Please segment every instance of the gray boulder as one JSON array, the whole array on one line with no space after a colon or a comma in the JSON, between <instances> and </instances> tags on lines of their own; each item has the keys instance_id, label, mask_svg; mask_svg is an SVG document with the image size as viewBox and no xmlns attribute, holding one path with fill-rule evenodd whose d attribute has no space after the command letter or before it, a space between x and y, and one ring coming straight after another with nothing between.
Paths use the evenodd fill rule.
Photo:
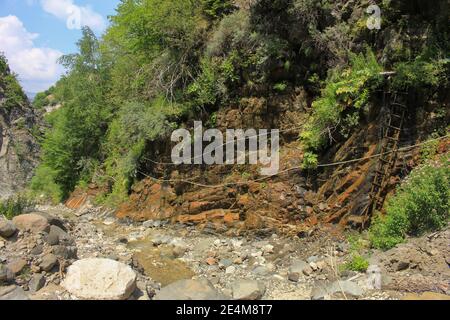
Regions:
<instances>
[{"instance_id":1,"label":"gray boulder","mask_svg":"<svg viewBox=\"0 0 450 320\"><path fill-rule=\"evenodd\" d=\"M261 282L253 280L236 280L232 285L232 289L233 299L240 300L260 300L265 293L266 289L265 285Z\"/></svg>"},{"instance_id":2,"label":"gray boulder","mask_svg":"<svg viewBox=\"0 0 450 320\"><path fill-rule=\"evenodd\" d=\"M0 287L0 300L29 300L28 296L22 288L18 286L12 285L13 286L4 287Z\"/></svg>"},{"instance_id":3,"label":"gray boulder","mask_svg":"<svg viewBox=\"0 0 450 320\"><path fill-rule=\"evenodd\" d=\"M0 265L0 284L10 282L13 280L14 280L15 275L14 274L8 267L1 264Z\"/></svg>"},{"instance_id":4,"label":"gray boulder","mask_svg":"<svg viewBox=\"0 0 450 320\"><path fill-rule=\"evenodd\" d=\"M323 300L326 296L330 296L334 294L341 293L354 297L359 297L364 294L364 290L357 284L351 281L345 280L340 280L332 283L324 287L319 287L315 288L312 292L312 300Z\"/></svg>"},{"instance_id":5,"label":"gray boulder","mask_svg":"<svg viewBox=\"0 0 450 320\"><path fill-rule=\"evenodd\" d=\"M75 246L68 246L60 245L56 245L52 247L52 253L54 254L58 257L65 260L76 259L77 257L77 247Z\"/></svg>"},{"instance_id":6,"label":"gray boulder","mask_svg":"<svg viewBox=\"0 0 450 320\"><path fill-rule=\"evenodd\" d=\"M58 226L52 225L50 228L48 235L46 237L46 241L50 246L61 244L69 245L73 245L75 242L73 238L62 229Z\"/></svg>"},{"instance_id":7,"label":"gray boulder","mask_svg":"<svg viewBox=\"0 0 450 320\"><path fill-rule=\"evenodd\" d=\"M34 214L37 214L47 219L48 223L51 225L56 226L65 231L67 231L67 229L63 220L54 216L51 215L45 212L37 212Z\"/></svg>"},{"instance_id":8,"label":"gray boulder","mask_svg":"<svg viewBox=\"0 0 450 320\"><path fill-rule=\"evenodd\" d=\"M29 287L30 292L34 293L38 291L45 286L46 280L43 274L34 274L30 281L28 285Z\"/></svg>"},{"instance_id":9,"label":"gray boulder","mask_svg":"<svg viewBox=\"0 0 450 320\"><path fill-rule=\"evenodd\" d=\"M53 254L46 254L42 259L42 261L39 266L41 267L41 269L47 272L51 271L58 263L58 261L57 257Z\"/></svg>"},{"instance_id":10,"label":"gray boulder","mask_svg":"<svg viewBox=\"0 0 450 320\"><path fill-rule=\"evenodd\" d=\"M0 237L7 238L8 238L12 236L16 233L17 229L15 225L10 221L6 219L4 219L0 217Z\"/></svg>"},{"instance_id":11,"label":"gray boulder","mask_svg":"<svg viewBox=\"0 0 450 320\"><path fill-rule=\"evenodd\" d=\"M199 301L204 300L224 300L227 298L211 285L213 284L206 280L180 280L163 288L155 295L154 300L195 300Z\"/></svg>"},{"instance_id":12,"label":"gray boulder","mask_svg":"<svg viewBox=\"0 0 450 320\"><path fill-rule=\"evenodd\" d=\"M298 282L302 274L309 275L310 273L310 269L312 273L312 271L310 265L306 262L302 260L295 260L290 267L288 271L288 276L289 280L296 282Z\"/></svg>"}]
</instances>

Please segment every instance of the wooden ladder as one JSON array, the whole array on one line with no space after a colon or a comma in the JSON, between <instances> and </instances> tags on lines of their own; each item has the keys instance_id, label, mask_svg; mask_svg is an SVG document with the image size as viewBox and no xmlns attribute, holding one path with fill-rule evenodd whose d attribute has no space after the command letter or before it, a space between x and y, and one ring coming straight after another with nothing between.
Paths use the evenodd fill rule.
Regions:
<instances>
[{"instance_id":1,"label":"wooden ladder","mask_svg":"<svg viewBox=\"0 0 450 320\"><path fill-rule=\"evenodd\" d=\"M371 190L369 194L369 203L365 211L362 226L363 229L370 218L373 212L382 209L386 196L386 188L395 167L398 155L399 143L402 130L407 110L406 106L396 101L399 94L395 93L392 100L392 94L388 92L388 98L385 102L388 106L388 112L384 129L382 144L380 155L375 171L375 174L372 183Z\"/></svg>"}]
</instances>

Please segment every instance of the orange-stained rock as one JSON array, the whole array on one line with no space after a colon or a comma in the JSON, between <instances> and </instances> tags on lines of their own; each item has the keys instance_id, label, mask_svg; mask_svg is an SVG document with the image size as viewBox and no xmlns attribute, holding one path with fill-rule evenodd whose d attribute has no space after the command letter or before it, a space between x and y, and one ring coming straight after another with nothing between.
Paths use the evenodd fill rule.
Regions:
<instances>
[{"instance_id":1,"label":"orange-stained rock","mask_svg":"<svg viewBox=\"0 0 450 320\"><path fill-rule=\"evenodd\" d=\"M224 215L224 222L231 225L238 221L239 221L239 213L233 212L229 212Z\"/></svg>"},{"instance_id":2,"label":"orange-stained rock","mask_svg":"<svg viewBox=\"0 0 450 320\"><path fill-rule=\"evenodd\" d=\"M211 265L209 266L215 265L217 264L217 260L213 257L209 257L205 260L206 264Z\"/></svg>"},{"instance_id":3,"label":"orange-stained rock","mask_svg":"<svg viewBox=\"0 0 450 320\"><path fill-rule=\"evenodd\" d=\"M195 223L197 224L209 221L213 222L218 220L224 222L228 223L232 223L235 221L239 221L239 214L234 212L230 210L216 209L217 210L212 210L204 212L199 214L193 215L181 215L176 218L176 221L182 223Z\"/></svg>"},{"instance_id":4,"label":"orange-stained rock","mask_svg":"<svg viewBox=\"0 0 450 320\"><path fill-rule=\"evenodd\" d=\"M88 198L87 194L84 194L80 195L74 195L72 196L66 201L65 206L71 209L75 210L79 209L85 205L88 199Z\"/></svg>"},{"instance_id":5,"label":"orange-stained rock","mask_svg":"<svg viewBox=\"0 0 450 320\"><path fill-rule=\"evenodd\" d=\"M238 204L241 206L246 207L250 205L251 203L251 199L249 194L244 194L239 197Z\"/></svg>"},{"instance_id":6,"label":"orange-stained rock","mask_svg":"<svg viewBox=\"0 0 450 320\"><path fill-rule=\"evenodd\" d=\"M260 216L257 214L253 212L248 212L246 216L245 223L245 228L250 229L259 229L264 227L264 223Z\"/></svg>"}]
</instances>

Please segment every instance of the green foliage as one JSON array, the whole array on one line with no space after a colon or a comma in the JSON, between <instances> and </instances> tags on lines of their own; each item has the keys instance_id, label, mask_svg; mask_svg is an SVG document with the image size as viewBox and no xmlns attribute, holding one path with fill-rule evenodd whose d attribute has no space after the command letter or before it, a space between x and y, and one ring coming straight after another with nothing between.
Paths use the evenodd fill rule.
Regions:
<instances>
[{"instance_id":1,"label":"green foliage","mask_svg":"<svg viewBox=\"0 0 450 320\"><path fill-rule=\"evenodd\" d=\"M147 97L155 97L163 91L170 100L175 98L179 89L183 89L188 85L194 74L199 60L199 48L207 23L202 14L202 0L169 0L165 1L157 0L122 0L117 9L117 14L111 17L111 26L104 37L103 50L107 58L113 66L112 73L118 76L113 78L113 87L120 92L121 97L129 91L121 90L123 79L129 77L131 88L134 92L144 91Z\"/></svg>"},{"instance_id":2,"label":"green foliage","mask_svg":"<svg viewBox=\"0 0 450 320\"><path fill-rule=\"evenodd\" d=\"M280 92L284 92L286 90L287 86L288 85L284 82L280 82L282 83L276 83L273 88L275 89L273 90Z\"/></svg>"},{"instance_id":3,"label":"green foliage","mask_svg":"<svg viewBox=\"0 0 450 320\"><path fill-rule=\"evenodd\" d=\"M26 209L30 207L33 203L27 196L18 194L20 195L12 197L2 201L0 201L0 215L4 215L7 219L11 219L15 216L22 214Z\"/></svg>"},{"instance_id":4,"label":"green foliage","mask_svg":"<svg viewBox=\"0 0 450 320\"><path fill-rule=\"evenodd\" d=\"M341 270L349 270L359 272L366 272L369 266L369 261L362 256L361 256L357 254L353 254L351 260L341 266Z\"/></svg>"},{"instance_id":5,"label":"green foliage","mask_svg":"<svg viewBox=\"0 0 450 320\"><path fill-rule=\"evenodd\" d=\"M435 133L430 136L430 140L420 147L420 158L422 162L428 161L434 158L438 152L439 142L440 141L436 139L440 136L439 135Z\"/></svg>"},{"instance_id":6,"label":"green foliage","mask_svg":"<svg viewBox=\"0 0 450 320\"><path fill-rule=\"evenodd\" d=\"M419 236L427 231L431 231L438 230L446 225L449 220L450 198L450 162L448 158L442 160L438 163L429 164L414 170L408 179L398 190L395 196L387 201L386 216L377 216L374 221L370 229L370 237L372 244L375 248L385 249L389 249L393 247L397 244L403 242L406 235Z\"/></svg>"},{"instance_id":7,"label":"green foliage","mask_svg":"<svg viewBox=\"0 0 450 320\"><path fill-rule=\"evenodd\" d=\"M213 20L223 17L225 15L229 14L235 10L236 8L232 0L202 0L203 4L203 11L205 15L209 18Z\"/></svg>"},{"instance_id":8,"label":"green foliage","mask_svg":"<svg viewBox=\"0 0 450 320\"><path fill-rule=\"evenodd\" d=\"M358 234L359 235L351 235L347 238L350 246L349 251L350 249L351 260L341 265L340 268L341 271L345 270L349 270L359 272L365 272L369 266L369 262L365 257L361 255L361 251L367 247L366 242L368 241L364 241L362 237Z\"/></svg>"},{"instance_id":9,"label":"green foliage","mask_svg":"<svg viewBox=\"0 0 450 320\"><path fill-rule=\"evenodd\" d=\"M422 56L418 56L413 62L401 62L395 65L395 69L397 73L393 80L393 87L399 90L410 88L420 88L425 86L432 87L445 86L445 81L448 81L448 68L450 65L450 59L441 59L435 60L433 59L429 60Z\"/></svg>"},{"instance_id":10,"label":"green foliage","mask_svg":"<svg viewBox=\"0 0 450 320\"><path fill-rule=\"evenodd\" d=\"M201 63L201 71L199 75L192 84L188 87L187 92L190 97L191 104L195 107L200 107L211 106L215 104L220 93L220 85L218 77L218 68L214 66L212 60L208 60L204 59Z\"/></svg>"},{"instance_id":11,"label":"green foliage","mask_svg":"<svg viewBox=\"0 0 450 320\"><path fill-rule=\"evenodd\" d=\"M47 90L43 92L38 93L35 97L32 104L34 108L38 109L42 109L43 107L50 106L55 106L58 102L53 95L56 87L52 87Z\"/></svg>"},{"instance_id":12,"label":"green foliage","mask_svg":"<svg viewBox=\"0 0 450 320\"><path fill-rule=\"evenodd\" d=\"M0 88L4 93L5 100L2 102L2 106L8 110L14 107L23 105L27 102L27 98L20 85L15 74L10 71L7 60L3 54L0 54Z\"/></svg>"},{"instance_id":13,"label":"green foliage","mask_svg":"<svg viewBox=\"0 0 450 320\"><path fill-rule=\"evenodd\" d=\"M302 168L305 169L316 169L318 165L318 157L316 154L309 152L305 152L303 159Z\"/></svg>"},{"instance_id":14,"label":"green foliage","mask_svg":"<svg viewBox=\"0 0 450 320\"><path fill-rule=\"evenodd\" d=\"M133 102L127 104L121 108L116 119L111 123L105 144L105 151L108 156L105 161L105 176L112 186L112 192L105 200L108 204L113 205L120 203L125 199L131 186L138 174L138 167L145 153L146 144L167 136L172 130L176 128L176 119L183 114L184 108L179 105L167 103L164 98L160 97L150 104L145 104Z\"/></svg>"},{"instance_id":15,"label":"green foliage","mask_svg":"<svg viewBox=\"0 0 450 320\"><path fill-rule=\"evenodd\" d=\"M42 171L37 172L51 172L50 178L59 186L60 190L50 193L52 198L58 195L65 197L77 184L90 168L86 165L100 157L101 144L108 127L108 122L111 115L111 109L105 101L105 79L107 75L101 65L98 52L98 42L94 34L87 28L83 28L83 37L78 44L80 53L62 57L61 61L70 71L68 75L58 82L56 92L64 102L64 106L46 117L51 127L46 133L42 145ZM54 187L52 183L49 188L53 191ZM36 187L40 183L34 183Z\"/></svg>"},{"instance_id":16,"label":"green foliage","mask_svg":"<svg viewBox=\"0 0 450 320\"><path fill-rule=\"evenodd\" d=\"M366 54L350 54L351 60L350 67L342 71L337 70L333 70L330 74L326 82L320 98L313 102L313 113L302 134L301 138L307 150L316 151L327 145L327 138L331 138L336 132L344 133L349 130L349 126L353 126L358 122L355 118L358 114L354 111L358 111L368 103L371 92L379 86L381 82L381 77L379 74L382 70L375 57L372 51L367 50ZM350 121L342 121L342 116L351 112Z\"/></svg>"},{"instance_id":17,"label":"green foliage","mask_svg":"<svg viewBox=\"0 0 450 320\"><path fill-rule=\"evenodd\" d=\"M56 204L63 198L63 193L60 186L55 182L57 177L56 171L49 167L45 165L40 165L37 169L34 176L31 181L30 185L31 193L35 199L49 201Z\"/></svg>"}]
</instances>

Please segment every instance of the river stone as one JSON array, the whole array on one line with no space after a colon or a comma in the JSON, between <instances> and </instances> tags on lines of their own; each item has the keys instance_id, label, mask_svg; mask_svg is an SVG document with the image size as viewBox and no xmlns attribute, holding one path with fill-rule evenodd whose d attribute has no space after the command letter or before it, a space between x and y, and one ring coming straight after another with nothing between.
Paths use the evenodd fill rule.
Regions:
<instances>
[{"instance_id":1,"label":"river stone","mask_svg":"<svg viewBox=\"0 0 450 320\"><path fill-rule=\"evenodd\" d=\"M205 280L180 280L163 288L155 295L154 300L194 300L198 301L205 300L223 300L227 298L216 290L209 281Z\"/></svg>"},{"instance_id":2,"label":"river stone","mask_svg":"<svg viewBox=\"0 0 450 320\"><path fill-rule=\"evenodd\" d=\"M1 264L0 265L0 284L7 282L12 282L10 281L14 280L15 275L14 274L9 268Z\"/></svg>"},{"instance_id":3,"label":"river stone","mask_svg":"<svg viewBox=\"0 0 450 320\"><path fill-rule=\"evenodd\" d=\"M57 257L53 254L46 254L42 259L42 261L39 266L40 266L41 269L47 272L51 271L58 263L58 261Z\"/></svg>"},{"instance_id":4,"label":"river stone","mask_svg":"<svg viewBox=\"0 0 450 320\"><path fill-rule=\"evenodd\" d=\"M13 286L4 287L0 287L0 300L29 300L29 298L25 292L22 288L18 286L12 285Z\"/></svg>"},{"instance_id":5,"label":"river stone","mask_svg":"<svg viewBox=\"0 0 450 320\"><path fill-rule=\"evenodd\" d=\"M29 283L29 288L30 292L34 293L38 291L45 286L46 280L43 274L34 274Z\"/></svg>"},{"instance_id":6,"label":"river stone","mask_svg":"<svg viewBox=\"0 0 450 320\"><path fill-rule=\"evenodd\" d=\"M60 243L68 244L69 245L74 244L74 242L73 238L68 235L64 230L57 226L54 225L50 226L50 227L48 235L46 236L46 240L49 245L54 246L52 245L57 245Z\"/></svg>"},{"instance_id":7,"label":"river stone","mask_svg":"<svg viewBox=\"0 0 450 320\"><path fill-rule=\"evenodd\" d=\"M363 289L357 284L351 281L345 280L339 280L341 281L336 281L332 283L325 287L320 287L313 289L312 294L312 300L321 300L325 299L325 296L329 296L335 294L344 292L347 296L348 295L355 297L361 297L364 293Z\"/></svg>"},{"instance_id":8,"label":"river stone","mask_svg":"<svg viewBox=\"0 0 450 320\"><path fill-rule=\"evenodd\" d=\"M42 254L44 249L43 245L38 244L32 248L30 252L30 254L36 256Z\"/></svg>"},{"instance_id":9,"label":"river stone","mask_svg":"<svg viewBox=\"0 0 450 320\"><path fill-rule=\"evenodd\" d=\"M308 263L302 260L295 260L292 264L289 269L288 277L290 281L298 282L301 274L303 273L307 275L310 269L311 269Z\"/></svg>"},{"instance_id":10,"label":"river stone","mask_svg":"<svg viewBox=\"0 0 450 320\"><path fill-rule=\"evenodd\" d=\"M47 219L48 223L51 225L52 225L56 226L65 231L67 231L67 229L65 225L63 220L54 216L51 215L45 212L35 212L35 214L37 214Z\"/></svg>"},{"instance_id":11,"label":"river stone","mask_svg":"<svg viewBox=\"0 0 450 320\"><path fill-rule=\"evenodd\" d=\"M13 222L16 227L21 230L26 230L30 231L34 233L44 232L48 232L49 228L49 224L47 219L44 217L40 215L36 214L23 214L13 218Z\"/></svg>"},{"instance_id":12,"label":"river stone","mask_svg":"<svg viewBox=\"0 0 450 320\"><path fill-rule=\"evenodd\" d=\"M12 260L8 265L8 269L12 271L15 275L20 274L27 265L27 261L23 259L19 258L19 259Z\"/></svg>"},{"instance_id":13,"label":"river stone","mask_svg":"<svg viewBox=\"0 0 450 320\"><path fill-rule=\"evenodd\" d=\"M237 280L232 284L232 288L233 298L237 300L257 300L261 299L264 294L266 290L265 286L262 282L251 280Z\"/></svg>"},{"instance_id":14,"label":"river stone","mask_svg":"<svg viewBox=\"0 0 450 320\"><path fill-rule=\"evenodd\" d=\"M77 247L75 246L69 246L57 245L52 247L52 253L56 255L58 257L66 260L71 259L76 259L77 257Z\"/></svg>"},{"instance_id":15,"label":"river stone","mask_svg":"<svg viewBox=\"0 0 450 320\"><path fill-rule=\"evenodd\" d=\"M0 218L0 237L7 238L12 237L10 236L14 235L17 230L16 226L10 221L2 218Z\"/></svg>"},{"instance_id":16,"label":"river stone","mask_svg":"<svg viewBox=\"0 0 450 320\"><path fill-rule=\"evenodd\" d=\"M63 287L72 294L82 299L105 300L126 300L136 290L136 273L128 266L122 263L113 260L100 258L91 258L76 261L68 268L67 275L62 284Z\"/></svg>"}]
</instances>

